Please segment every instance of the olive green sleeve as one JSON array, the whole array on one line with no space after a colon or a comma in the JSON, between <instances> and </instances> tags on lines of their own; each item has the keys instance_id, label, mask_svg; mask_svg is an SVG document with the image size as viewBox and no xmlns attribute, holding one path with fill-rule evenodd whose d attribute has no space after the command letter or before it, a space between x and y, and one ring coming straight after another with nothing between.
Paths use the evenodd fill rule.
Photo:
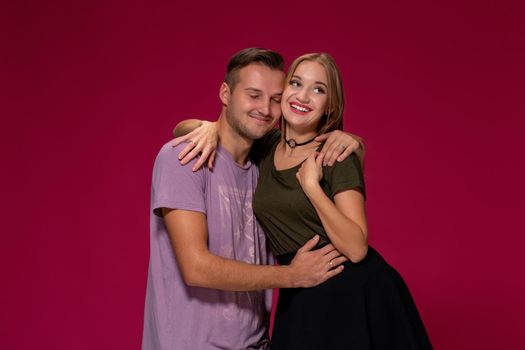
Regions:
<instances>
[{"instance_id":1,"label":"olive green sleeve","mask_svg":"<svg viewBox=\"0 0 525 350\"><path fill-rule=\"evenodd\" d=\"M351 189L357 189L366 197L364 178L360 163L358 158L355 154L351 154L348 158L341 162L336 162L335 166L330 167L326 173L326 177L332 196L340 192Z\"/></svg>"}]
</instances>

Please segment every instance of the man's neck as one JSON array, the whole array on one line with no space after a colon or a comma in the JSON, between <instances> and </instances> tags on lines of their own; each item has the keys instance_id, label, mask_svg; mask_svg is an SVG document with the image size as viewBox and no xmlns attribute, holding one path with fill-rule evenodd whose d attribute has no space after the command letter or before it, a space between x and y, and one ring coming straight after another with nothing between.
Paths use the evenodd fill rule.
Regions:
<instances>
[{"instance_id":1,"label":"man's neck","mask_svg":"<svg viewBox=\"0 0 525 350\"><path fill-rule=\"evenodd\" d=\"M226 117L224 112L221 114L217 123L218 127L219 142L221 146L231 154L234 161L238 164L242 166L246 164L250 150L253 144L253 141L245 138L238 134L229 124Z\"/></svg>"}]
</instances>

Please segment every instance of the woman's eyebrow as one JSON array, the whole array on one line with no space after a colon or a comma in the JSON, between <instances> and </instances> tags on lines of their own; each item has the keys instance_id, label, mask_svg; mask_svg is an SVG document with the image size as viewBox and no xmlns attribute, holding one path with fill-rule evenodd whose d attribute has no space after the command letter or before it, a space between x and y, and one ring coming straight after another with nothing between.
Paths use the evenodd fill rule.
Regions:
<instances>
[{"instance_id":1,"label":"woman's eyebrow","mask_svg":"<svg viewBox=\"0 0 525 350\"><path fill-rule=\"evenodd\" d=\"M315 81L316 84L324 85L327 89L327 84L323 82L319 81ZM302 81L303 79L299 76L295 75L291 75L293 76L291 77Z\"/></svg>"}]
</instances>

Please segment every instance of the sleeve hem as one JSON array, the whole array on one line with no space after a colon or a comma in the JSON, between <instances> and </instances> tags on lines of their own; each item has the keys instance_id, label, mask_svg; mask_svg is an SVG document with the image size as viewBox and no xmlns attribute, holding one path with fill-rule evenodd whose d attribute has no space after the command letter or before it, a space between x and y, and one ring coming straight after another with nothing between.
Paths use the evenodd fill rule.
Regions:
<instances>
[{"instance_id":1,"label":"sleeve hem","mask_svg":"<svg viewBox=\"0 0 525 350\"><path fill-rule=\"evenodd\" d=\"M191 211L200 212L206 215L206 210L199 205L194 203L188 203L176 201L156 201L152 206L152 212L157 216L162 217L161 208L177 209L182 210L186 210Z\"/></svg>"},{"instance_id":2,"label":"sleeve hem","mask_svg":"<svg viewBox=\"0 0 525 350\"><path fill-rule=\"evenodd\" d=\"M338 184L337 188L335 189L334 190L333 194L334 196L339 193L348 190L355 189L357 188L362 193L366 200L366 194L365 189L363 184L358 182L347 182L349 183Z\"/></svg>"}]
</instances>

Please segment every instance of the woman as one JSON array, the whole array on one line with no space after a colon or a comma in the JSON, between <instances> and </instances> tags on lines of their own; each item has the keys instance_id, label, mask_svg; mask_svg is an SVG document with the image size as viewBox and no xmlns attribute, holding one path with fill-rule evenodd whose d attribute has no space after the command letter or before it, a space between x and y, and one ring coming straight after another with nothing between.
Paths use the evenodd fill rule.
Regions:
<instances>
[{"instance_id":1,"label":"woman","mask_svg":"<svg viewBox=\"0 0 525 350\"><path fill-rule=\"evenodd\" d=\"M283 117L281 121L282 137L275 133L267 137L254 148L260 158L259 163L260 175L253 202L254 211L267 236L272 252L280 264L289 264L297 251L305 242L316 234L321 236L320 245L331 243L349 259L342 273L315 288L281 289L278 302L271 345L273 349L432 349L431 345L411 295L401 277L367 242L367 225L365 211L365 186L359 161L355 154L331 166L323 166L323 156L317 152L321 144L314 139L317 135L342 128L344 98L340 74L331 56L324 53L302 55L294 61L289 70L281 103Z\"/></svg>"}]
</instances>

